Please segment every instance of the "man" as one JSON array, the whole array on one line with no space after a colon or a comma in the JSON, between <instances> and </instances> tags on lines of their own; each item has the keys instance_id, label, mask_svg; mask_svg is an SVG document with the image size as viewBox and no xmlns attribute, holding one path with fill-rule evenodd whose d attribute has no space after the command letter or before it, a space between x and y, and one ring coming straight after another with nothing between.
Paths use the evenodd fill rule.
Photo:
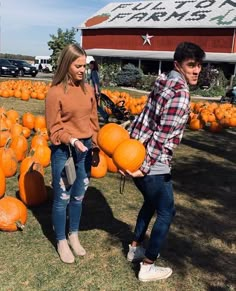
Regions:
<instances>
[{"instance_id":1,"label":"man","mask_svg":"<svg viewBox=\"0 0 236 291\"><path fill-rule=\"evenodd\" d=\"M205 55L204 51L197 45L189 42L183 42L178 45L174 54L174 69L166 75L162 74L155 82L154 88L150 94L146 105L142 112L132 123L129 129L130 137L140 140L146 146L146 157L140 169L134 172L127 171L126 173L132 176L135 184L144 197L144 201L138 215L132 243L129 246L129 251L127 255L128 261L142 261L140 264L140 270L138 276L140 281L153 281L168 278L172 273L171 268L158 267L154 263L159 256L160 251L167 236L172 219L175 213L171 176L171 167L170 163L172 158L174 148L180 143L189 115L190 109L189 105L190 99L188 84L192 85L196 85ZM156 211L157 218L153 226L146 251L142 245L149 223Z\"/></svg>"}]
</instances>

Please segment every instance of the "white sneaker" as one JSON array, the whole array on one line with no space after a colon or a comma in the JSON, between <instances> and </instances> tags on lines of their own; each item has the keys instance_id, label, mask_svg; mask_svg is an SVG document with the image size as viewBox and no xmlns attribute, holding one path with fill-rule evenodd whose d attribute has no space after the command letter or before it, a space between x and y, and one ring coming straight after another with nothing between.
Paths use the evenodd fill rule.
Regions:
<instances>
[{"instance_id":1,"label":"white sneaker","mask_svg":"<svg viewBox=\"0 0 236 291\"><path fill-rule=\"evenodd\" d=\"M127 255L127 260L131 262L140 261L144 259L145 255L145 250L142 246L132 247L129 243L129 251Z\"/></svg>"},{"instance_id":2,"label":"white sneaker","mask_svg":"<svg viewBox=\"0 0 236 291\"><path fill-rule=\"evenodd\" d=\"M155 264L146 264L140 263L140 270L138 276L139 280L143 282L152 281L154 281L168 278L172 273L172 269L170 268L159 267L154 265Z\"/></svg>"}]
</instances>

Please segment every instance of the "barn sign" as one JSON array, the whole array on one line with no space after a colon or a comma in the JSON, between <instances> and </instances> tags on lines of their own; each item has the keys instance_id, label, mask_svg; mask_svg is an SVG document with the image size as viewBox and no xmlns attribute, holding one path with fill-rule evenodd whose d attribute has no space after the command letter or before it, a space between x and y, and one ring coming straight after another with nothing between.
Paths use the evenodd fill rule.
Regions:
<instances>
[{"instance_id":1,"label":"barn sign","mask_svg":"<svg viewBox=\"0 0 236 291\"><path fill-rule=\"evenodd\" d=\"M207 28L236 28L236 0L164 0L162 1L143 1L124 3L110 3L84 22L80 27L81 29L98 28L144 28L148 27L157 28L192 28L196 27Z\"/></svg>"}]
</instances>

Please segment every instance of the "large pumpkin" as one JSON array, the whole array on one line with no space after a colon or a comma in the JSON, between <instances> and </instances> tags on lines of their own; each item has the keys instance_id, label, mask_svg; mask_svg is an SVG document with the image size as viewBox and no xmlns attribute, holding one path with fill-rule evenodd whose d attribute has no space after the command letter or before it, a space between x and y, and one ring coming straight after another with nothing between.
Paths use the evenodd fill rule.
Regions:
<instances>
[{"instance_id":1,"label":"large pumpkin","mask_svg":"<svg viewBox=\"0 0 236 291\"><path fill-rule=\"evenodd\" d=\"M32 165L27 172L20 173L20 177L18 182L19 186L19 194L22 201L28 206L36 206L41 204L45 202L48 198L48 197L43 176L41 173L36 170L33 169L33 163Z\"/></svg>"},{"instance_id":2,"label":"large pumpkin","mask_svg":"<svg viewBox=\"0 0 236 291\"><path fill-rule=\"evenodd\" d=\"M18 199L10 196L7 196L1 199L0 200L0 230L6 231L10 231L23 230L25 224L27 219L27 209L25 205Z\"/></svg>"},{"instance_id":3,"label":"large pumpkin","mask_svg":"<svg viewBox=\"0 0 236 291\"><path fill-rule=\"evenodd\" d=\"M99 146L107 155L111 157L114 151L119 144L125 140L129 139L129 135L128 131L119 125L115 123L108 123L101 128L98 133L97 141Z\"/></svg>"},{"instance_id":4,"label":"large pumpkin","mask_svg":"<svg viewBox=\"0 0 236 291\"><path fill-rule=\"evenodd\" d=\"M128 170L132 172L133 172L139 169L143 162L146 154L146 151L144 145L139 141L135 139L128 139L119 144L115 150L112 156L112 158L115 164L120 170L124 171Z\"/></svg>"}]
</instances>

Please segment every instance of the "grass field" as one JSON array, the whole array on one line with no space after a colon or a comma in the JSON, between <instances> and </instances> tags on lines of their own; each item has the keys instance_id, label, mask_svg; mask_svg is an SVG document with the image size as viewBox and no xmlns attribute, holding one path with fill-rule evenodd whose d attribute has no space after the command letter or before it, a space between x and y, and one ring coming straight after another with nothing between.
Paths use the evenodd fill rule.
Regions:
<instances>
[{"instance_id":1,"label":"grass field","mask_svg":"<svg viewBox=\"0 0 236 291\"><path fill-rule=\"evenodd\" d=\"M81 224L80 239L87 251L87 256L77 259L75 264L67 265L61 262L55 250L55 242L51 224L51 201L39 207L28 209L28 220L24 231L11 233L0 232L0 259L1 263L0 274L0 290L8 291L35 290L94 290L109 291L113 290L132 291L141 290L182 291L229 291L236 290L236 249L235 242L236 218L235 207L236 181L235 177L236 169L236 130L227 130L220 134L215 134L204 131L193 132L187 129L181 144L176 150L173 161L173 179L177 214L170 230L167 242L162 250L158 265L173 267L173 275L167 280L149 283L142 283L137 280L138 265L127 262L126 257L128 244L131 240L137 212L142 202L141 196L130 179L126 179L124 193L120 195L120 175L110 173L102 179L92 179L85 198ZM7 109L14 108L21 114L27 111L37 114L44 114L44 102L32 99L28 103L14 98L0 98L0 105ZM7 179L7 186L6 195L16 196L18 191L17 176ZM52 197L50 166L46 170L45 181L48 192Z\"/></svg>"}]
</instances>

